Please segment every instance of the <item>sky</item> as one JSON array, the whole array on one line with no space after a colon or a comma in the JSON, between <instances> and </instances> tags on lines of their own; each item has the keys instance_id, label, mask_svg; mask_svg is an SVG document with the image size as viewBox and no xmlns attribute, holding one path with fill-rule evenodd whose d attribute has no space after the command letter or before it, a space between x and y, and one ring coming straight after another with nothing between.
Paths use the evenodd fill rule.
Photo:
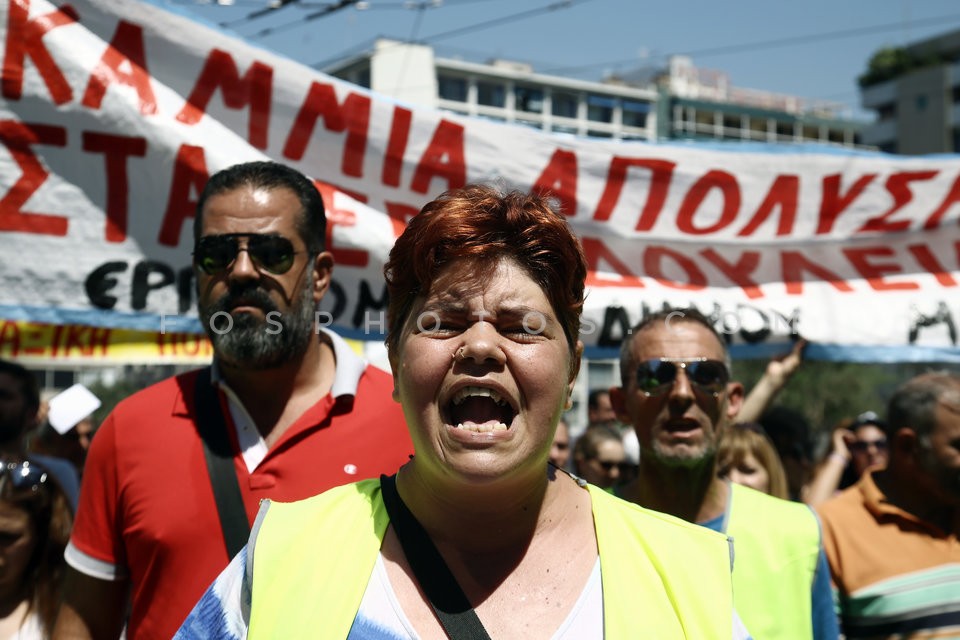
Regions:
<instances>
[{"instance_id":1,"label":"sky","mask_svg":"<svg viewBox=\"0 0 960 640\"><path fill-rule=\"evenodd\" d=\"M733 85L843 104L855 117L869 117L860 109L856 77L865 71L871 55L882 47L901 46L960 28L960 4L955 0L732 0L564 0L367 0L364 11L352 6L324 14L338 0L295 0L276 10L267 10L268 0L233 0L232 6L217 5L215 0L152 0L157 4L223 26L259 45L308 64L325 63L368 48L377 36L432 44L438 55L482 62L496 57L530 63L537 72L593 80L645 66L662 65L670 54L690 54L696 67L725 71Z\"/></svg>"}]
</instances>

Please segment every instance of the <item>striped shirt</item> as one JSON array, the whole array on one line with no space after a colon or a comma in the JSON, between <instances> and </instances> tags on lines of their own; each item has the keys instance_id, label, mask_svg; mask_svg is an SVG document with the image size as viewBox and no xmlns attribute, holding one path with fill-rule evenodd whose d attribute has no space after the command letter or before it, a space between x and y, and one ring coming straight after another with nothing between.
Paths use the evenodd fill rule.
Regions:
<instances>
[{"instance_id":1,"label":"striped shirt","mask_svg":"<svg viewBox=\"0 0 960 640\"><path fill-rule=\"evenodd\" d=\"M874 482L873 473L867 472L858 484L818 507L823 529L825 549L836 589L837 604L846 638L960 638L960 543L955 533L947 533L935 525L901 509L889 502Z\"/></svg>"}]
</instances>

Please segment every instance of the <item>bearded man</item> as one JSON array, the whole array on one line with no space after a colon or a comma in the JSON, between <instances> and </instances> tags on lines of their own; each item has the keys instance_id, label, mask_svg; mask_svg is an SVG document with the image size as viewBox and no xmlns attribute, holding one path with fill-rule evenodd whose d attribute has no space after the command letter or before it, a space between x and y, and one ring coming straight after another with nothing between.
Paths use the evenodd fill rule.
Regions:
<instances>
[{"instance_id":1,"label":"bearded man","mask_svg":"<svg viewBox=\"0 0 960 640\"><path fill-rule=\"evenodd\" d=\"M66 554L69 565L64 602L55 629L56 638L118 638L131 600L126 633L129 639L170 639L206 588L227 565L239 538L241 547L262 498L294 502L342 484L395 471L413 451L399 405L392 401L392 377L361 360L342 339L319 325L316 307L330 286L333 258L324 248L326 224L322 200L313 182L289 167L274 162L251 162L230 167L210 177L199 199L195 218L193 259L200 317L215 350L212 366L164 380L122 401L100 427L89 452L75 527Z\"/></svg>"}]
</instances>

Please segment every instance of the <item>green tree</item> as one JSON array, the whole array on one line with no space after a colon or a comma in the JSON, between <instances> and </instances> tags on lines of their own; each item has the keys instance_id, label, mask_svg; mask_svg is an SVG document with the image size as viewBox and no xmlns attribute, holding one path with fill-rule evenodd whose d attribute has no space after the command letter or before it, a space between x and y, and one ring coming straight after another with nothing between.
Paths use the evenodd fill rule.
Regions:
<instances>
[{"instance_id":1,"label":"green tree","mask_svg":"<svg viewBox=\"0 0 960 640\"><path fill-rule=\"evenodd\" d=\"M916 55L901 47L887 47L879 50L869 59L867 71L858 78L858 82L861 87L867 87L896 78L916 69L926 68L946 62L942 55L935 53Z\"/></svg>"},{"instance_id":2,"label":"green tree","mask_svg":"<svg viewBox=\"0 0 960 640\"><path fill-rule=\"evenodd\" d=\"M851 363L816 361L804 361L780 393L773 401L772 406L781 405L799 412L807 419L811 427L813 437L823 439L841 419L855 416L871 409L881 415L885 414L887 401L895 388L907 379L926 371L944 368L943 364L927 363ZM760 360L742 360L735 363L735 375L749 390L762 375L768 362Z\"/></svg>"}]
</instances>

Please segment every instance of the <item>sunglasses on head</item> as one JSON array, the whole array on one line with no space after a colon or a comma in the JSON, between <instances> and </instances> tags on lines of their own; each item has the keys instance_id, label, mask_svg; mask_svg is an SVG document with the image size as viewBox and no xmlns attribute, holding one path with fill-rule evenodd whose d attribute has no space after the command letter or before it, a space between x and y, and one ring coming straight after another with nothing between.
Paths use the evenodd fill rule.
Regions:
<instances>
[{"instance_id":1,"label":"sunglasses on head","mask_svg":"<svg viewBox=\"0 0 960 640\"><path fill-rule=\"evenodd\" d=\"M850 427L852 430L867 425L873 425L882 430L886 428L886 422L879 417L874 411L867 411L857 415Z\"/></svg>"},{"instance_id":2,"label":"sunglasses on head","mask_svg":"<svg viewBox=\"0 0 960 640\"><path fill-rule=\"evenodd\" d=\"M683 369L693 388L717 395L729 381L729 373L725 364L721 361L704 358L659 358L642 361L638 366L636 372L636 382L639 389L648 397L663 395L671 389L677 378L679 369Z\"/></svg>"},{"instance_id":3,"label":"sunglasses on head","mask_svg":"<svg viewBox=\"0 0 960 640\"><path fill-rule=\"evenodd\" d=\"M219 275L231 267L241 251L246 251L250 259L258 270L277 275L286 273L293 265L296 252L291 241L281 236L245 233L204 236L198 240L193 253L194 263L201 271L208 275ZM241 238L246 238L246 246L241 246Z\"/></svg>"},{"instance_id":4,"label":"sunglasses on head","mask_svg":"<svg viewBox=\"0 0 960 640\"><path fill-rule=\"evenodd\" d=\"M40 486L48 480L48 473L41 467L29 461L13 461L1 460L0 465L0 487L7 484L15 490L35 492L39 490Z\"/></svg>"}]
</instances>

